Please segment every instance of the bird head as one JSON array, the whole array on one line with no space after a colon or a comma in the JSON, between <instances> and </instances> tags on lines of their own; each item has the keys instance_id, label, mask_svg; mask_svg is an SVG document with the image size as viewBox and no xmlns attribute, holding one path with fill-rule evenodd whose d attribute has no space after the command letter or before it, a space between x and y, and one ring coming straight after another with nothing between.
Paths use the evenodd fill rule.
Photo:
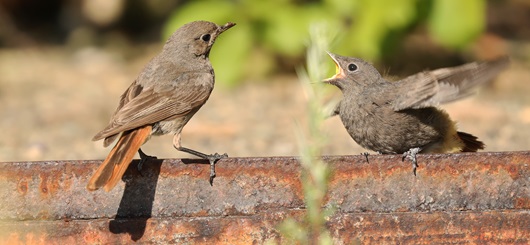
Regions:
<instances>
[{"instance_id":1,"label":"bird head","mask_svg":"<svg viewBox=\"0 0 530 245\"><path fill-rule=\"evenodd\" d=\"M191 56L208 58L210 50L218 36L235 25L235 23L229 22L222 26L219 26L214 23L206 21L195 21L184 25L175 31L164 46L164 51L168 52L175 53L179 56Z\"/></svg>"},{"instance_id":2,"label":"bird head","mask_svg":"<svg viewBox=\"0 0 530 245\"><path fill-rule=\"evenodd\" d=\"M374 82L378 81L381 77L380 73L371 65L367 62L361 59L337 55L327 51L328 54L333 60L336 66L336 74L330 78L323 80L324 83L328 83L336 86L343 90L348 87L355 86L360 86L367 85Z\"/></svg>"}]
</instances>

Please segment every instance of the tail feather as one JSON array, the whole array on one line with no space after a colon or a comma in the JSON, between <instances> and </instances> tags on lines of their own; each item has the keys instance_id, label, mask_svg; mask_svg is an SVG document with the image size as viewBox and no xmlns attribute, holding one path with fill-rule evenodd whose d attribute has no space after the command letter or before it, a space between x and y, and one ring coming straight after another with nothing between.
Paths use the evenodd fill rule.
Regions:
<instances>
[{"instance_id":1,"label":"tail feather","mask_svg":"<svg viewBox=\"0 0 530 245\"><path fill-rule=\"evenodd\" d=\"M131 162L134 156L141 146L147 139L150 135L152 130L152 126L144 126L144 127L125 132L121 136L117 143L110 152L107 157L92 176L87 185L88 190L93 191L103 187L106 192L110 191L118 182Z\"/></svg>"},{"instance_id":2,"label":"tail feather","mask_svg":"<svg viewBox=\"0 0 530 245\"><path fill-rule=\"evenodd\" d=\"M479 150L480 149L481 150L485 148L485 144L483 142L479 141L477 137L473 135L463 132L458 131L457 134L464 144L464 146L461 151L464 152L475 152Z\"/></svg>"}]
</instances>

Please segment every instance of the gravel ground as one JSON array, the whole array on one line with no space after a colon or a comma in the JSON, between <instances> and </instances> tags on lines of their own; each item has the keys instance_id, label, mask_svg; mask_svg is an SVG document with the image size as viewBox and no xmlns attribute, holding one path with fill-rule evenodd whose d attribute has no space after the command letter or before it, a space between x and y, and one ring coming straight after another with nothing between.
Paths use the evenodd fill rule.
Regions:
<instances>
[{"instance_id":1,"label":"gravel ground","mask_svg":"<svg viewBox=\"0 0 530 245\"><path fill-rule=\"evenodd\" d=\"M147 60L155 54L158 47L147 48L144 55L127 60L118 54L95 48L86 48L73 52L57 47L47 47L35 49L0 49L0 125L3 135L0 139L0 161L103 159L110 150L102 147L102 142L92 142L91 137L106 125L117 104L119 97L137 75ZM232 157L298 155L298 146L295 131L297 125L306 125L306 99L302 89L295 76L277 76L266 82L247 82L239 87L230 89L217 86L207 104L201 109L184 129L182 141L184 146L206 152L226 152ZM474 134L487 144L486 151L503 151L528 150L530 145L530 70L522 61L513 60L509 69L502 73L494 83L481 90L478 95L468 99L443 106L458 124L460 130ZM323 154L358 154L365 151L352 140L343 127L338 117L326 120L323 129L330 139ZM146 153L163 158L191 157L184 153L177 152L172 146L172 136L153 137L143 148Z\"/></svg>"}]
</instances>

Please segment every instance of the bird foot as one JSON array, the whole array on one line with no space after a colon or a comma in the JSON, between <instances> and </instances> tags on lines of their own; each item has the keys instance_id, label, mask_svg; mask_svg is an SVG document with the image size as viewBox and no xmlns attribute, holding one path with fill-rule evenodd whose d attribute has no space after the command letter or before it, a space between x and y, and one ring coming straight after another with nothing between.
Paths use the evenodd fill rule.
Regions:
<instances>
[{"instance_id":1,"label":"bird foot","mask_svg":"<svg viewBox=\"0 0 530 245\"><path fill-rule=\"evenodd\" d=\"M369 164L369 161L368 156L371 155L367 152L363 152L365 153L360 153L360 155L365 156L367 164L368 162Z\"/></svg>"},{"instance_id":2,"label":"bird foot","mask_svg":"<svg viewBox=\"0 0 530 245\"><path fill-rule=\"evenodd\" d=\"M412 161L413 169L413 173L415 177L416 175L416 170L418 166L417 162L417 158L416 156L421 150L421 148L417 147L416 148L412 148L408 150L409 151L403 153L402 157L402 161L405 161L403 160L408 159Z\"/></svg>"},{"instance_id":3,"label":"bird foot","mask_svg":"<svg viewBox=\"0 0 530 245\"><path fill-rule=\"evenodd\" d=\"M140 148L138 151L138 152L140 156L140 161L137 166L138 171L141 172L143 165L148 162L155 160L157 160L157 157L148 155L144 153Z\"/></svg>"},{"instance_id":4,"label":"bird foot","mask_svg":"<svg viewBox=\"0 0 530 245\"><path fill-rule=\"evenodd\" d=\"M221 159L226 158L229 156L225 153L222 155L221 155L217 153L213 153L215 154L207 155L207 158L210 163L210 175L209 182L212 187L213 185L213 179L214 179L216 175L215 166L216 162Z\"/></svg>"}]
</instances>

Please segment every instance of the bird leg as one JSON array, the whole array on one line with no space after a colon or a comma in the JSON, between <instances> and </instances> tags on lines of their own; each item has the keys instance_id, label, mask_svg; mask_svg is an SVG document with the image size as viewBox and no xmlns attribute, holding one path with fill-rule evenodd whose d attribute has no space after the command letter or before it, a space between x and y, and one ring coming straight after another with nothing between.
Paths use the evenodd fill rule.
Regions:
<instances>
[{"instance_id":1,"label":"bird leg","mask_svg":"<svg viewBox=\"0 0 530 245\"><path fill-rule=\"evenodd\" d=\"M416 170L418 166L417 161L416 155L422 150L420 147L415 147L417 148L412 148L408 150L409 151L403 153L402 157L402 161L404 161L406 158L412 161L413 169L413 173L415 177L416 175Z\"/></svg>"},{"instance_id":2,"label":"bird leg","mask_svg":"<svg viewBox=\"0 0 530 245\"><path fill-rule=\"evenodd\" d=\"M213 185L213 180L216 175L215 168L215 163L220 159L228 157L229 156L225 153L221 155L217 153L208 155L188 148L182 147L180 141L180 132L177 132L174 136L173 141L173 145L177 150L182 151L201 158L206 159L209 161L210 165L210 176L209 181L210 185Z\"/></svg>"},{"instance_id":3,"label":"bird leg","mask_svg":"<svg viewBox=\"0 0 530 245\"><path fill-rule=\"evenodd\" d=\"M144 153L140 148L138 151L138 153L140 157L140 161L137 166L138 171L141 171L143 164L152 160L156 160L157 158L155 156L151 156Z\"/></svg>"},{"instance_id":4,"label":"bird leg","mask_svg":"<svg viewBox=\"0 0 530 245\"><path fill-rule=\"evenodd\" d=\"M196 156L208 160L210 164L210 176L209 181L210 185L213 185L213 180L216 175L215 168L215 163L220 159L228 157L229 156L225 153L222 155L216 153L208 155L191 149L180 146L178 148L176 147L177 150L185 152Z\"/></svg>"},{"instance_id":5,"label":"bird leg","mask_svg":"<svg viewBox=\"0 0 530 245\"><path fill-rule=\"evenodd\" d=\"M367 164L368 162L369 164L369 161L368 156L371 155L367 152L363 152L365 153L360 153L360 155L365 156Z\"/></svg>"}]
</instances>

